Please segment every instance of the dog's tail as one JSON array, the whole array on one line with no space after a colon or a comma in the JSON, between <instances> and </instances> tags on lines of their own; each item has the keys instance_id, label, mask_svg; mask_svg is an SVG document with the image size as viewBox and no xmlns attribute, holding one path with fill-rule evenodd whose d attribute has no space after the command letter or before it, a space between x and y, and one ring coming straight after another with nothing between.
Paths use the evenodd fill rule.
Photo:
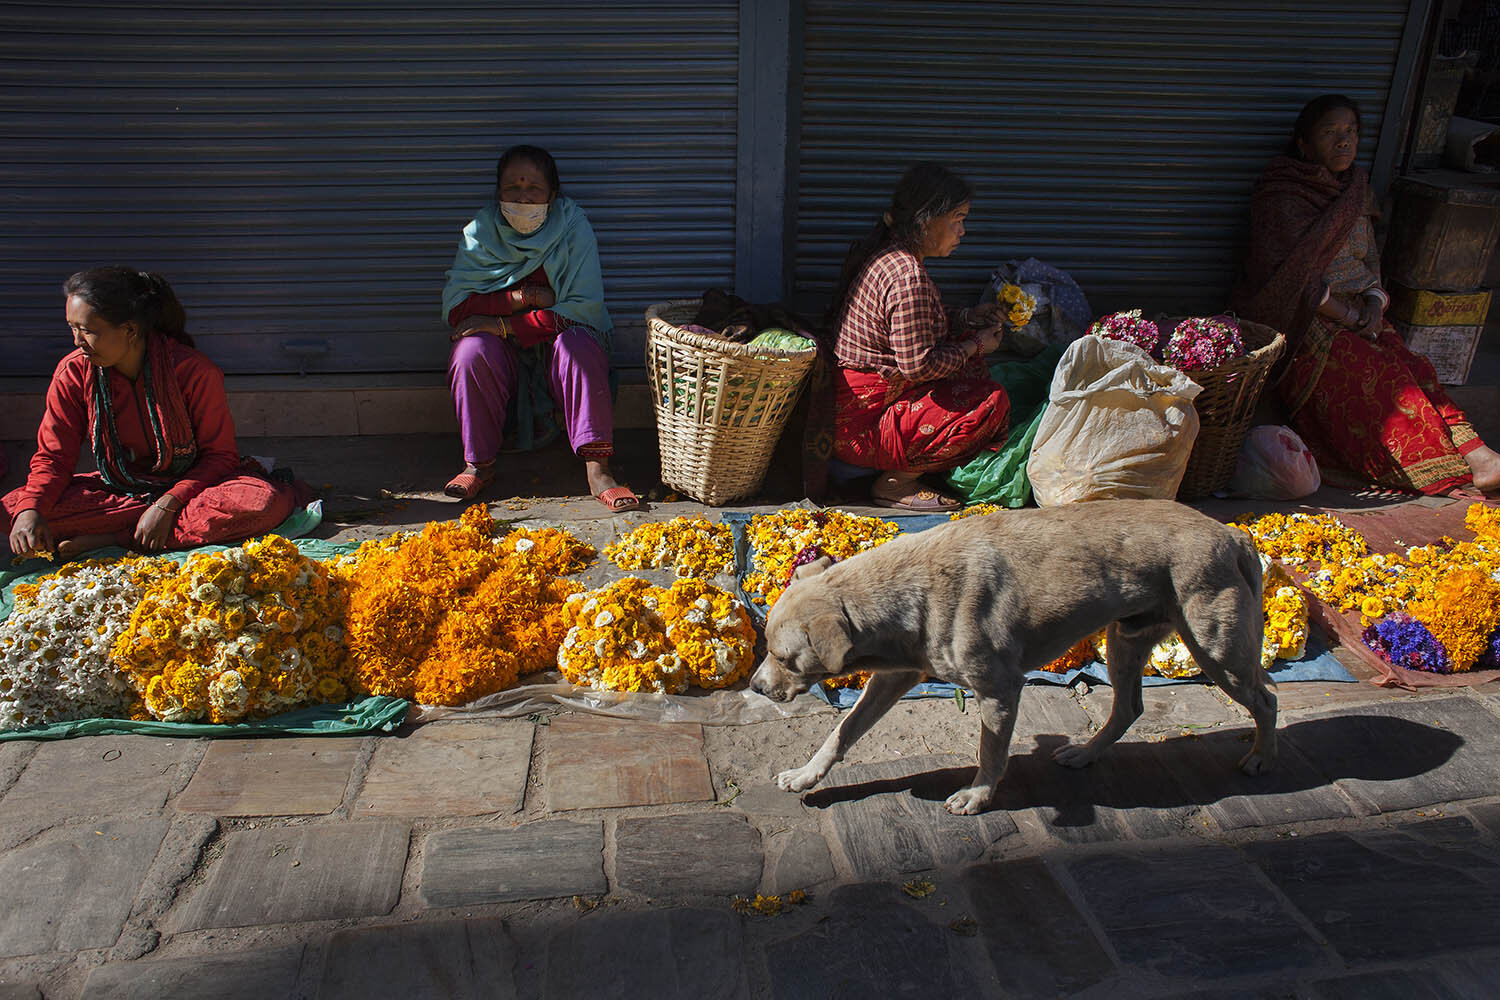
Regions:
<instances>
[{"instance_id":1,"label":"dog's tail","mask_svg":"<svg viewBox=\"0 0 1500 1000\"><path fill-rule=\"evenodd\" d=\"M1258 661L1264 638L1263 590L1264 584L1261 556L1247 532L1235 531L1238 548L1235 561L1239 574L1255 599L1255 606L1251 621ZM1258 667L1261 678L1266 684L1274 684L1267 671L1262 667Z\"/></svg>"}]
</instances>

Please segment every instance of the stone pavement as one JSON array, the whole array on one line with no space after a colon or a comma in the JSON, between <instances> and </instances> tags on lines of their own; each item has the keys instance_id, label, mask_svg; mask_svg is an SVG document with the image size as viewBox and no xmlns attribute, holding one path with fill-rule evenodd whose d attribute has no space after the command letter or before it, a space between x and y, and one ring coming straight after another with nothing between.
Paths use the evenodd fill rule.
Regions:
<instances>
[{"instance_id":1,"label":"stone pavement","mask_svg":"<svg viewBox=\"0 0 1500 1000\"><path fill-rule=\"evenodd\" d=\"M973 768L978 719L947 700L901 703L818 788L799 798L773 788L775 772L804 762L835 722L829 713L735 727L653 723L556 710L519 718L456 715L386 736L213 741L125 736L0 746L0 999L140 997L801 997L978 996L1410 998L1495 996L1500 968L1500 695L1487 688L1403 693L1361 684L1307 683L1280 687L1283 758L1276 773L1250 780L1233 768L1251 738L1248 718L1209 687L1149 687L1145 715L1122 743L1084 772L1052 765L1051 750L1095 731L1108 713L1108 689L1028 687L999 808L980 817L950 817L940 804ZM459 511L436 495L452 456L422 440L262 441L251 446L331 481L327 536L361 538ZM603 516L556 458L519 460L495 513L561 522ZM739 912L734 899L801 889L808 899L773 916ZM619 464L637 484L649 480L651 456L633 450ZM767 503L795 499L784 462L768 487ZM704 508L663 502L643 519Z\"/></svg>"}]
</instances>

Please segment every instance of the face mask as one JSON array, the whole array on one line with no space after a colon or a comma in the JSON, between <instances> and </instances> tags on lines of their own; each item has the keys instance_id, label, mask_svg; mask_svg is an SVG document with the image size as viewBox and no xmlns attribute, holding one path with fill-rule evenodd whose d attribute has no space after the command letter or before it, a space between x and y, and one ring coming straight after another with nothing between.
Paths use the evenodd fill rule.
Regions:
<instances>
[{"instance_id":1,"label":"face mask","mask_svg":"<svg viewBox=\"0 0 1500 1000\"><path fill-rule=\"evenodd\" d=\"M524 235L532 233L539 229L545 222L548 212L548 204L536 204L501 202L500 207L502 215L507 223L519 233Z\"/></svg>"}]
</instances>

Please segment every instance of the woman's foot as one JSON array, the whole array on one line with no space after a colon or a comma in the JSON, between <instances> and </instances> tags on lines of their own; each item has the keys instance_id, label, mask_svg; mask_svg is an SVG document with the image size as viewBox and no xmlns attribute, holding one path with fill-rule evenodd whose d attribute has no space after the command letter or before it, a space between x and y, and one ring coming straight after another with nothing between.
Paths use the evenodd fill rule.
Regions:
<instances>
[{"instance_id":1,"label":"woman's foot","mask_svg":"<svg viewBox=\"0 0 1500 1000\"><path fill-rule=\"evenodd\" d=\"M585 462L586 474L590 492L601 504L614 513L618 513L638 509L642 506L639 498L627 487L616 482L606 461L589 459Z\"/></svg>"},{"instance_id":2,"label":"woman's foot","mask_svg":"<svg viewBox=\"0 0 1500 1000\"><path fill-rule=\"evenodd\" d=\"M1473 487L1489 495L1500 494L1500 454L1487 446L1482 446L1467 454L1465 458L1473 472Z\"/></svg>"},{"instance_id":3,"label":"woman's foot","mask_svg":"<svg viewBox=\"0 0 1500 1000\"><path fill-rule=\"evenodd\" d=\"M80 535L60 541L57 545L57 556L59 560L69 560L89 551L119 544L114 536L105 534L97 535Z\"/></svg>"},{"instance_id":4,"label":"woman's foot","mask_svg":"<svg viewBox=\"0 0 1500 1000\"><path fill-rule=\"evenodd\" d=\"M962 506L961 501L924 487L916 475L903 472L887 472L878 477L871 489L872 502L877 506L903 509L916 512L935 513L954 511Z\"/></svg>"},{"instance_id":5,"label":"woman's foot","mask_svg":"<svg viewBox=\"0 0 1500 1000\"><path fill-rule=\"evenodd\" d=\"M444 489L445 495L461 500L474 499L493 479L495 474L494 459L481 463L468 463L463 471L448 482Z\"/></svg>"}]
</instances>

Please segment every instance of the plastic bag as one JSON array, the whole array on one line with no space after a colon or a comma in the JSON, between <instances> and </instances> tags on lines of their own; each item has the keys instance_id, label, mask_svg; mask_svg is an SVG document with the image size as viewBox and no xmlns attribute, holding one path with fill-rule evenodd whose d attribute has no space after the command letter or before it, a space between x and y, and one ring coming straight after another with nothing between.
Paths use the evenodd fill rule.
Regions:
<instances>
[{"instance_id":1,"label":"plastic bag","mask_svg":"<svg viewBox=\"0 0 1500 1000\"><path fill-rule=\"evenodd\" d=\"M1179 370L1154 362L1146 352L1134 345L1089 334L1070 345L1059 362L1026 468L1038 505L1047 506L1085 500L1132 498L1170 498L1175 497L1200 427L1193 400L1203 389Z\"/></svg>"},{"instance_id":2,"label":"plastic bag","mask_svg":"<svg viewBox=\"0 0 1500 1000\"><path fill-rule=\"evenodd\" d=\"M1289 427L1277 425L1262 425L1251 428L1241 448L1229 489L1233 496L1279 500L1292 500L1307 496L1321 488L1321 478L1315 457L1301 438Z\"/></svg>"},{"instance_id":3,"label":"plastic bag","mask_svg":"<svg viewBox=\"0 0 1500 1000\"><path fill-rule=\"evenodd\" d=\"M1064 347L1083 334L1091 321L1092 315L1083 291L1069 274L1034 258L1021 261L1011 260L996 269L985 292L981 297L981 304L995 301L1001 287L1008 283L1017 285L1036 299L1036 309L1027 325L1006 332L1002 350L1025 357L1035 355L1046 346Z\"/></svg>"}]
</instances>

